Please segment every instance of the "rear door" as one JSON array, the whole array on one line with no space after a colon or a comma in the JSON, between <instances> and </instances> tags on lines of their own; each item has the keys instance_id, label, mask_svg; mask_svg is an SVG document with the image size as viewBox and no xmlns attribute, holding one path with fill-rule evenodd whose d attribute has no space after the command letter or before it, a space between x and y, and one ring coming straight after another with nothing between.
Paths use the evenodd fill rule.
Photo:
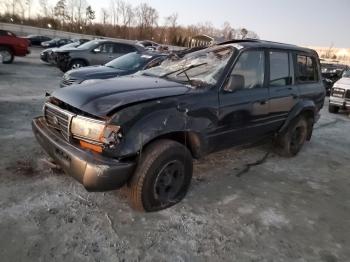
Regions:
<instances>
[{"instance_id":1,"label":"rear door","mask_svg":"<svg viewBox=\"0 0 350 262\"><path fill-rule=\"evenodd\" d=\"M299 95L298 87L296 84L294 77L293 57L292 53L287 50L278 50L270 49L268 53L269 53L269 71L268 75L269 97L269 116L267 120L268 127L270 131L274 131L280 127L284 122L287 118L289 111L291 111L295 104L297 103Z\"/></svg>"},{"instance_id":2,"label":"rear door","mask_svg":"<svg viewBox=\"0 0 350 262\"><path fill-rule=\"evenodd\" d=\"M313 100L319 109L323 106L325 93L325 89L321 80L320 73L320 67L318 61L318 57L309 53L296 52L294 57L296 72L296 84L297 84L301 99L307 98L309 100Z\"/></svg>"},{"instance_id":3,"label":"rear door","mask_svg":"<svg viewBox=\"0 0 350 262\"><path fill-rule=\"evenodd\" d=\"M239 57L230 75L235 77L239 76L243 81L243 87L233 91L228 91L224 89L220 91L219 96L220 107L219 114L219 126L212 138L212 143L217 145L219 150L220 149L258 139L266 133L264 125L265 119L268 115L268 89L265 82L266 68L266 52L262 49L253 49L244 51Z\"/></svg>"}]
</instances>

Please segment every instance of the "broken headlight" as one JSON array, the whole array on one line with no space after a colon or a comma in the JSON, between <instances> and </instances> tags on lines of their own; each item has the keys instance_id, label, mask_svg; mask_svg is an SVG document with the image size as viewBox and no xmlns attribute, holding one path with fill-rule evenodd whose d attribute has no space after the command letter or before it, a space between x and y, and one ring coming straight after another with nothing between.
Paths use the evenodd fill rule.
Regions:
<instances>
[{"instance_id":1,"label":"broken headlight","mask_svg":"<svg viewBox=\"0 0 350 262\"><path fill-rule=\"evenodd\" d=\"M73 136L74 137L81 140L95 144L109 144L117 142L120 128L120 126L113 125L109 125L102 121L80 116L76 116L72 118L70 130Z\"/></svg>"}]
</instances>

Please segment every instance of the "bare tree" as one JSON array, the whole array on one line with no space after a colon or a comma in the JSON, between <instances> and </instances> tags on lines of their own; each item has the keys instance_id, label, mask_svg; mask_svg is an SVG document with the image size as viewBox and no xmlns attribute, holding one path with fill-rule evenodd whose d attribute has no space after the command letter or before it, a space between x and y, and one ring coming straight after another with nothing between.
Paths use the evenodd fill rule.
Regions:
<instances>
[{"instance_id":1,"label":"bare tree","mask_svg":"<svg viewBox=\"0 0 350 262\"><path fill-rule=\"evenodd\" d=\"M120 17L121 27L122 25L123 35L124 37L128 37L129 36L129 32L128 28L131 27L134 21L134 17L135 13L133 9L132 5L124 1L120 1L119 4L119 12L118 16Z\"/></svg>"},{"instance_id":2,"label":"bare tree","mask_svg":"<svg viewBox=\"0 0 350 262\"><path fill-rule=\"evenodd\" d=\"M40 13L42 16L47 17L49 16L49 9L48 4L46 0L39 0L40 9Z\"/></svg>"},{"instance_id":3,"label":"bare tree","mask_svg":"<svg viewBox=\"0 0 350 262\"><path fill-rule=\"evenodd\" d=\"M84 17L86 13L87 12L85 12L88 5L86 0L77 0L77 6L76 4L77 11L76 9L77 13L77 21L75 21L79 24L77 25L81 25L85 19Z\"/></svg>"},{"instance_id":4,"label":"bare tree","mask_svg":"<svg viewBox=\"0 0 350 262\"><path fill-rule=\"evenodd\" d=\"M222 33L224 38L226 39L224 40L231 40L233 37L233 29L230 24L230 23L226 21L227 22L224 22L222 29Z\"/></svg>"},{"instance_id":5,"label":"bare tree","mask_svg":"<svg viewBox=\"0 0 350 262\"><path fill-rule=\"evenodd\" d=\"M174 13L169 16L165 17L165 26L169 27L174 29L175 28L177 27L178 13Z\"/></svg>"},{"instance_id":6,"label":"bare tree","mask_svg":"<svg viewBox=\"0 0 350 262\"><path fill-rule=\"evenodd\" d=\"M86 20L91 24L92 22L95 18L95 11L93 11L91 6L89 5L86 9Z\"/></svg>"},{"instance_id":7,"label":"bare tree","mask_svg":"<svg viewBox=\"0 0 350 262\"><path fill-rule=\"evenodd\" d=\"M31 12L33 0L26 0L25 2L27 13L27 19L30 19L31 15Z\"/></svg>"},{"instance_id":8,"label":"bare tree","mask_svg":"<svg viewBox=\"0 0 350 262\"><path fill-rule=\"evenodd\" d=\"M136 11L137 21L137 25L139 29L139 37L149 37L152 33L153 27L156 27L158 24L159 15L157 10L147 4L143 3L137 7Z\"/></svg>"},{"instance_id":9,"label":"bare tree","mask_svg":"<svg viewBox=\"0 0 350 262\"><path fill-rule=\"evenodd\" d=\"M110 16L112 25L115 26L118 24L119 24L119 17L120 5L121 5L123 1L119 0L110 0Z\"/></svg>"},{"instance_id":10,"label":"bare tree","mask_svg":"<svg viewBox=\"0 0 350 262\"><path fill-rule=\"evenodd\" d=\"M101 13L102 23L105 25L106 24L108 19L109 19L110 15L107 9L103 8L101 8Z\"/></svg>"}]
</instances>

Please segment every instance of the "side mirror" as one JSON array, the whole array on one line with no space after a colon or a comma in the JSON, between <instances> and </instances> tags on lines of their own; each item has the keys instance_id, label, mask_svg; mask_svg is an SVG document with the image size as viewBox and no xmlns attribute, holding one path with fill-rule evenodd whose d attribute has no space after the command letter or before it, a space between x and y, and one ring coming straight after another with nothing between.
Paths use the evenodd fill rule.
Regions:
<instances>
[{"instance_id":1,"label":"side mirror","mask_svg":"<svg viewBox=\"0 0 350 262\"><path fill-rule=\"evenodd\" d=\"M98 48L94 48L96 49L93 49L93 53L100 53L102 51Z\"/></svg>"},{"instance_id":2,"label":"side mirror","mask_svg":"<svg viewBox=\"0 0 350 262\"><path fill-rule=\"evenodd\" d=\"M234 91L239 89L243 89L245 85L245 81L243 76L241 75L231 75L226 84L224 88L225 91L228 92L234 92Z\"/></svg>"}]
</instances>

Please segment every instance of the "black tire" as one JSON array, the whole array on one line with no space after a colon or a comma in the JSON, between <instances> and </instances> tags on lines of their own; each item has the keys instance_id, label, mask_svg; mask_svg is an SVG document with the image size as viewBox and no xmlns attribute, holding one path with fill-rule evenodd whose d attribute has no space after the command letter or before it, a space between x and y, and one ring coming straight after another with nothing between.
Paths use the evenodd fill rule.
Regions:
<instances>
[{"instance_id":1,"label":"black tire","mask_svg":"<svg viewBox=\"0 0 350 262\"><path fill-rule=\"evenodd\" d=\"M307 118L303 116L301 116L292 121L286 132L278 137L276 143L277 149L277 153L285 157L292 157L298 154L298 153L307 139L311 127Z\"/></svg>"},{"instance_id":2,"label":"black tire","mask_svg":"<svg viewBox=\"0 0 350 262\"><path fill-rule=\"evenodd\" d=\"M74 59L76 60L71 61L69 68L69 70L76 69L87 66L87 64L84 60L78 59Z\"/></svg>"},{"instance_id":3,"label":"black tire","mask_svg":"<svg viewBox=\"0 0 350 262\"><path fill-rule=\"evenodd\" d=\"M0 54L2 55L3 61L4 64L8 64L12 63L14 59L14 55L12 50L9 48L8 47L0 46Z\"/></svg>"},{"instance_id":4,"label":"black tire","mask_svg":"<svg viewBox=\"0 0 350 262\"><path fill-rule=\"evenodd\" d=\"M187 148L179 143L171 140L162 139L154 142L147 146L141 154L137 167L133 176L127 185L129 196L131 206L136 210L150 212L164 209L174 205L182 200L185 196L190 185L193 169L191 154Z\"/></svg>"},{"instance_id":5,"label":"black tire","mask_svg":"<svg viewBox=\"0 0 350 262\"><path fill-rule=\"evenodd\" d=\"M334 113L335 114L339 112L339 107L338 106L330 105L329 103L328 111L329 109L329 113Z\"/></svg>"}]
</instances>

